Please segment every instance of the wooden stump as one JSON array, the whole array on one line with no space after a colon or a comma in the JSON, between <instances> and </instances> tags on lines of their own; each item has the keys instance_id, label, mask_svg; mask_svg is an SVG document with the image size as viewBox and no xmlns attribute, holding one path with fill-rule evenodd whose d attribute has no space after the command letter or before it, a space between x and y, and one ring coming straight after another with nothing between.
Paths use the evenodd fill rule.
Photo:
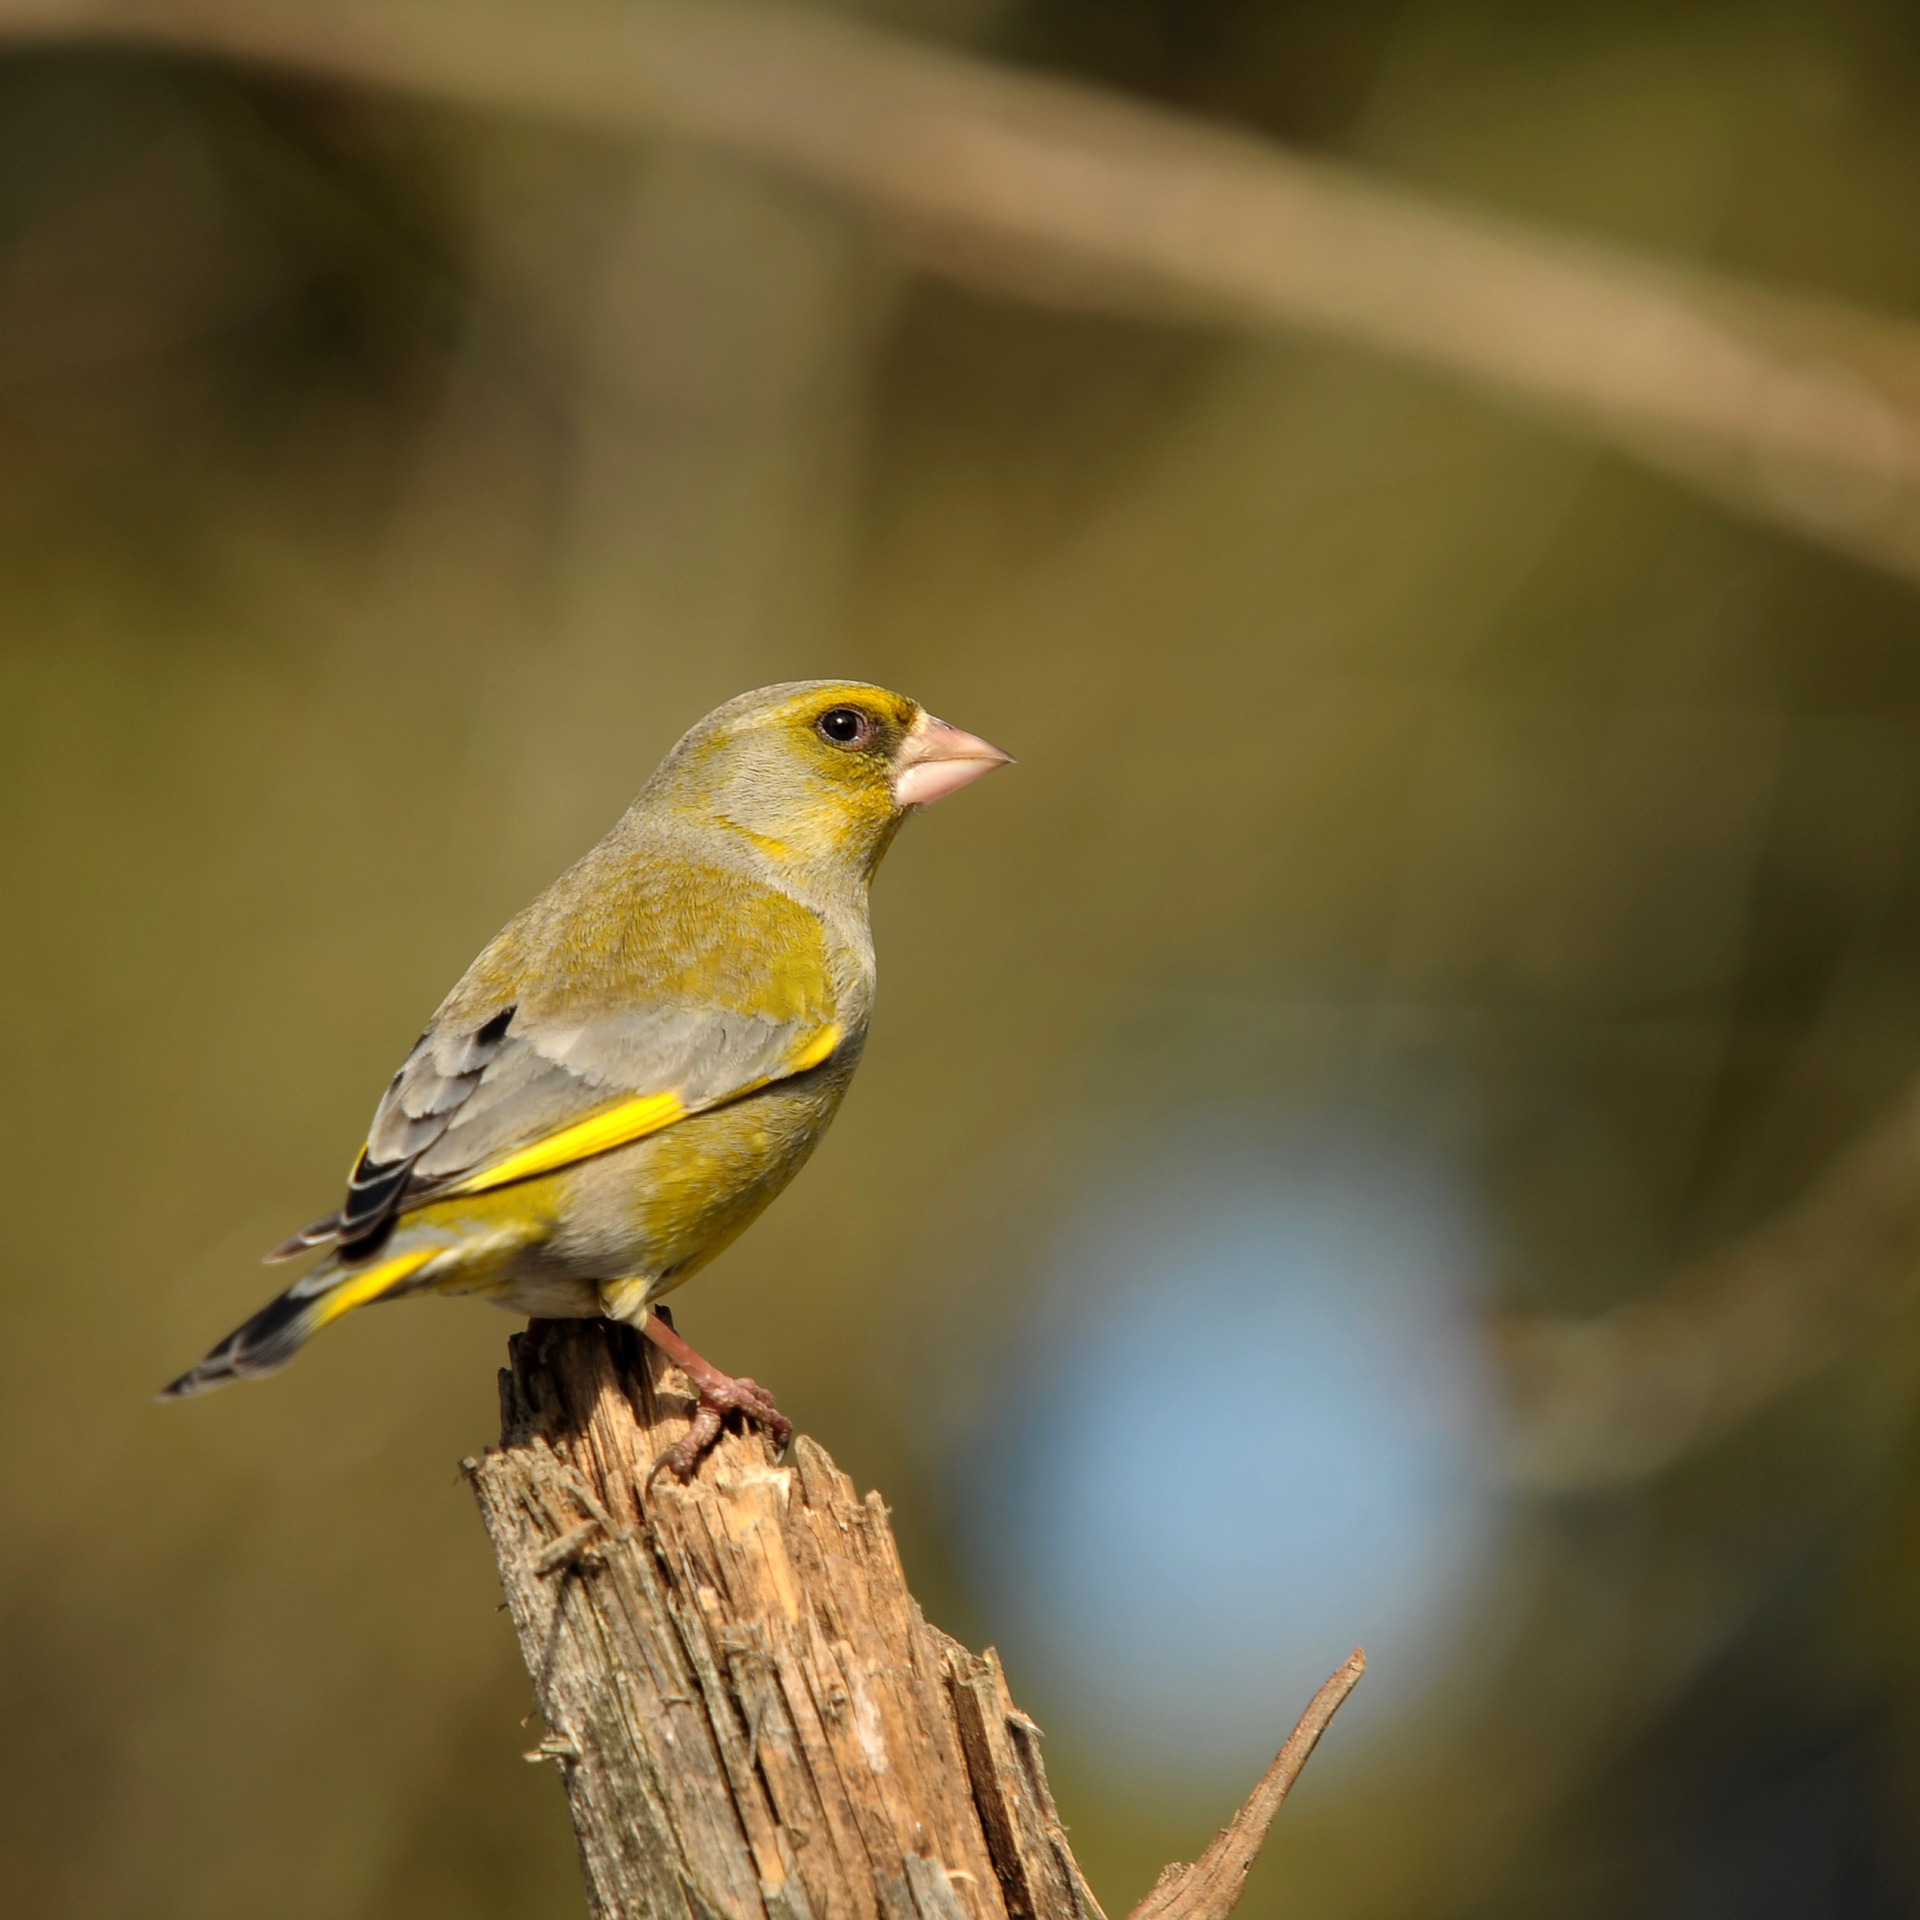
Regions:
<instances>
[{"instance_id":1,"label":"wooden stump","mask_svg":"<svg viewBox=\"0 0 1920 1920\"><path fill-rule=\"evenodd\" d=\"M595 1920L1104 1920L1070 1850L1045 1780L1035 1725L1012 1704L996 1654L974 1655L927 1623L909 1592L879 1495L859 1496L821 1447L801 1435L783 1467L759 1433L728 1433L688 1487L663 1476L642 1498L650 1463L683 1432L693 1404L652 1344L602 1322L560 1322L515 1338L502 1380L503 1444L464 1465L476 1490L547 1733L538 1750L562 1768ZM1169 1869L1140 1911L1154 1920L1222 1920L1281 1797L1361 1666L1357 1655L1323 1691L1242 1814L1196 1867Z\"/></svg>"}]
</instances>

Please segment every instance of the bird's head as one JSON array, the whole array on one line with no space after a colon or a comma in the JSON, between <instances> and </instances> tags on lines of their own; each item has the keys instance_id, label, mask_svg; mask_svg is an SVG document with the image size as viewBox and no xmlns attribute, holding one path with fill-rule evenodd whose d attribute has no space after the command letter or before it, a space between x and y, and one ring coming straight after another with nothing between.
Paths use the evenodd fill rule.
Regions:
<instances>
[{"instance_id":1,"label":"bird's head","mask_svg":"<svg viewBox=\"0 0 1920 1920\"><path fill-rule=\"evenodd\" d=\"M909 697L857 681L807 681L762 688L726 703L694 726L669 754L647 789L647 799L700 809L758 844L771 858L846 868L869 876L907 812L929 805L1010 761L1009 754L929 714Z\"/></svg>"}]
</instances>

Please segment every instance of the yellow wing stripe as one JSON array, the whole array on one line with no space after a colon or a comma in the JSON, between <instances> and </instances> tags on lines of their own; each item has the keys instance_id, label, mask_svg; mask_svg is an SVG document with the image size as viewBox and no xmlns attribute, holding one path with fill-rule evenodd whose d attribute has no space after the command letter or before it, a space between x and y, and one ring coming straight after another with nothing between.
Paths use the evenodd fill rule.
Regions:
<instances>
[{"instance_id":1,"label":"yellow wing stripe","mask_svg":"<svg viewBox=\"0 0 1920 1920\"><path fill-rule=\"evenodd\" d=\"M685 1113L681 1102L674 1094L655 1094L629 1100L550 1135L472 1175L447 1191L453 1195L472 1195L554 1170L574 1161L611 1150L664 1128Z\"/></svg>"},{"instance_id":2,"label":"yellow wing stripe","mask_svg":"<svg viewBox=\"0 0 1920 1920\"><path fill-rule=\"evenodd\" d=\"M550 1172L572 1163L629 1144L671 1125L689 1111L675 1093L660 1093L632 1098L562 1129L474 1173L434 1198L471 1195ZM839 1043L843 1029L831 1023L789 1061L781 1077L802 1073L822 1063ZM739 1091L744 1094L768 1083L763 1080Z\"/></svg>"},{"instance_id":3,"label":"yellow wing stripe","mask_svg":"<svg viewBox=\"0 0 1920 1920\"><path fill-rule=\"evenodd\" d=\"M315 1312L314 1330L318 1331L349 1312L379 1297L433 1259L442 1250L436 1247L395 1257L349 1279L322 1297Z\"/></svg>"},{"instance_id":4,"label":"yellow wing stripe","mask_svg":"<svg viewBox=\"0 0 1920 1920\"><path fill-rule=\"evenodd\" d=\"M786 1071L788 1077L808 1071L824 1062L842 1039L842 1030L838 1024L829 1024L787 1064Z\"/></svg>"}]
</instances>

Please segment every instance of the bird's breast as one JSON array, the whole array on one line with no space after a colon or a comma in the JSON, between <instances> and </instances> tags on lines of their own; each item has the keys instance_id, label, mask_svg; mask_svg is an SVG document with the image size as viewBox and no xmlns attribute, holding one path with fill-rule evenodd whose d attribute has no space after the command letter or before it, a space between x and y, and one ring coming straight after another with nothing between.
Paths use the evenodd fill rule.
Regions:
<instances>
[{"instance_id":1,"label":"bird's breast","mask_svg":"<svg viewBox=\"0 0 1920 1920\"><path fill-rule=\"evenodd\" d=\"M760 1212L796 1174L825 1131L843 1097L853 1064L836 1058L817 1070L676 1123L660 1133L582 1164L572 1175L560 1212L559 1249L573 1263L607 1278L691 1270L720 1250Z\"/></svg>"}]
</instances>

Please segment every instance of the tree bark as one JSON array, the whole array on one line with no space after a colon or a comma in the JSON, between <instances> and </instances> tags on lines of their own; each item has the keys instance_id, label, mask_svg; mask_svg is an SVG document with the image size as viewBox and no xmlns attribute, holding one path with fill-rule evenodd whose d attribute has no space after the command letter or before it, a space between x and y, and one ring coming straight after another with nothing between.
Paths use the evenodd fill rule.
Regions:
<instances>
[{"instance_id":1,"label":"tree bark","mask_svg":"<svg viewBox=\"0 0 1920 1920\"><path fill-rule=\"evenodd\" d=\"M645 1480L651 1463L683 1430L692 1407L668 1361L627 1329L596 1322L559 1322L514 1338L501 1380L503 1443L464 1466L475 1488L547 1733L532 1756L557 1761L564 1777L592 1914L599 1920L1105 1920L1070 1850L1041 1765L1037 1726L1012 1703L996 1654L975 1655L927 1623L910 1594L879 1495L860 1497L820 1446L801 1435L786 1466L775 1464L760 1433L727 1433L691 1485ZM1141 1920L1224 1920L1280 1799L1364 1663L1358 1654L1328 1682L1238 1818L1193 1868L1170 1868L1141 1909Z\"/></svg>"}]
</instances>

